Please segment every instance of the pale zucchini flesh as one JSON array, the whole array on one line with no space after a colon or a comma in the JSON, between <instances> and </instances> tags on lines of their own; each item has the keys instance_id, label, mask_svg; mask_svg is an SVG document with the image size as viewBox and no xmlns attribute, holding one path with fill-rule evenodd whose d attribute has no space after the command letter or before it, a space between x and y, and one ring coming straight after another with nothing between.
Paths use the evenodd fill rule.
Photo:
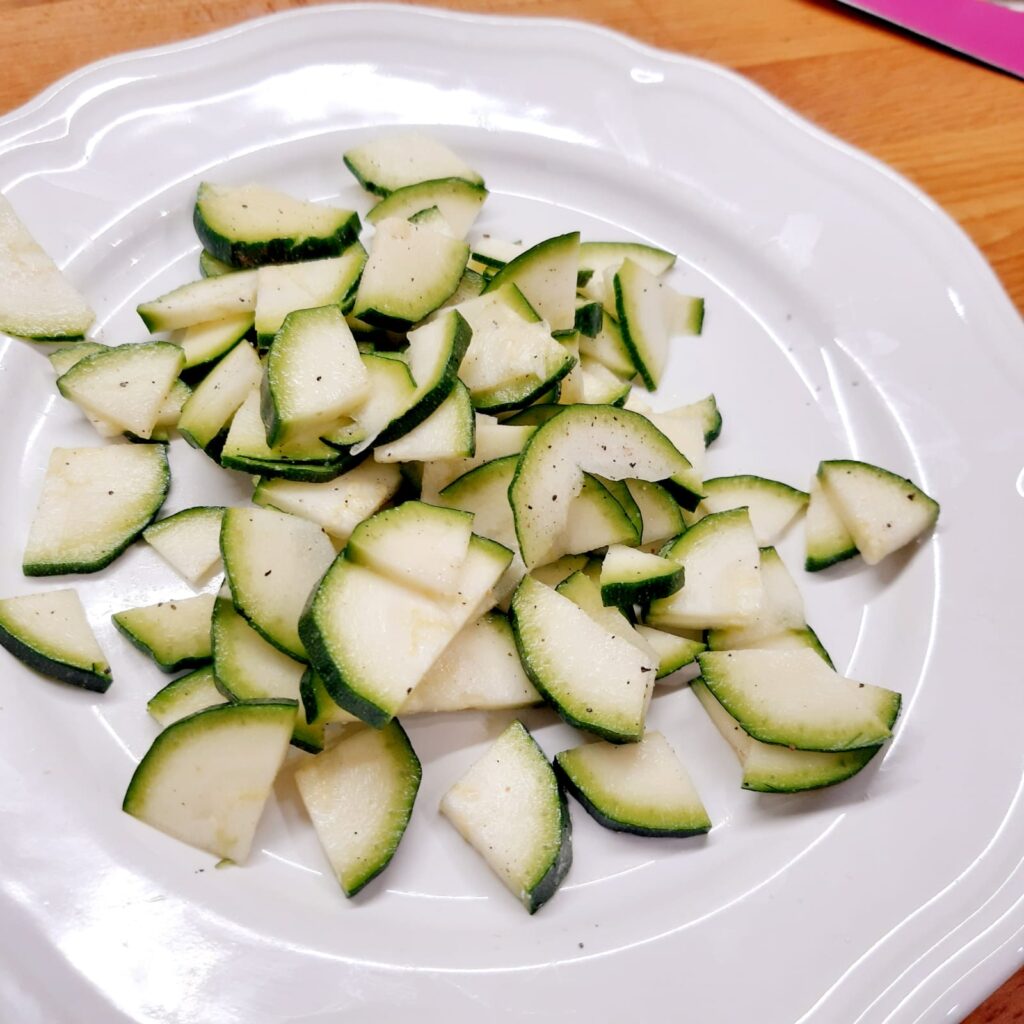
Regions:
<instances>
[{"instance_id":1,"label":"pale zucchini flesh","mask_svg":"<svg viewBox=\"0 0 1024 1024\"><path fill-rule=\"evenodd\" d=\"M183 408L178 423L178 430L188 443L196 448L205 449L226 429L246 397L259 387L263 372L259 359L251 345L242 341L223 357L195 389Z\"/></svg>"},{"instance_id":2,"label":"pale zucchini flesh","mask_svg":"<svg viewBox=\"0 0 1024 1024\"><path fill-rule=\"evenodd\" d=\"M344 155L345 164L365 189L378 195L385 196L398 189L421 182L450 178L459 178L475 185L483 186L483 179L453 151L438 140L412 131L380 137L347 151Z\"/></svg>"},{"instance_id":3,"label":"pale zucchini flesh","mask_svg":"<svg viewBox=\"0 0 1024 1024\"><path fill-rule=\"evenodd\" d=\"M516 285L539 316L548 323L552 331L572 330L575 323L575 291L580 242L578 231L547 239L526 250L499 270L487 285L485 292L496 291L510 282Z\"/></svg>"},{"instance_id":4,"label":"pale zucchini flesh","mask_svg":"<svg viewBox=\"0 0 1024 1024\"><path fill-rule=\"evenodd\" d=\"M475 221L488 194L482 184L475 184L458 177L451 177L419 182L393 191L374 206L367 215L367 219L372 225L391 217L413 220L417 223L429 223L417 215L429 209L436 210L438 216L450 230L453 237L463 239Z\"/></svg>"},{"instance_id":5,"label":"pale zucchini flesh","mask_svg":"<svg viewBox=\"0 0 1024 1024\"><path fill-rule=\"evenodd\" d=\"M697 511L718 512L746 506L757 543L762 546L775 543L795 519L804 512L808 503L808 494L781 482L751 475L739 475L704 480L704 497Z\"/></svg>"},{"instance_id":6,"label":"pale zucchini flesh","mask_svg":"<svg viewBox=\"0 0 1024 1024\"><path fill-rule=\"evenodd\" d=\"M161 727L166 727L174 722L207 708L229 702L217 687L215 675L211 665L206 665L172 681L156 693L147 703L147 710Z\"/></svg>"},{"instance_id":7,"label":"pale zucchini flesh","mask_svg":"<svg viewBox=\"0 0 1024 1024\"><path fill-rule=\"evenodd\" d=\"M809 499L805 520L805 569L810 572L820 571L838 563L854 557L859 553L852 536L835 509L831 500L815 475L809 487Z\"/></svg>"},{"instance_id":8,"label":"pale zucchini flesh","mask_svg":"<svg viewBox=\"0 0 1024 1024\"><path fill-rule=\"evenodd\" d=\"M257 275L255 271L242 271L204 279L184 285L154 300L140 304L137 308L138 314L151 333L175 330L237 314L254 312L256 303Z\"/></svg>"}]
</instances>

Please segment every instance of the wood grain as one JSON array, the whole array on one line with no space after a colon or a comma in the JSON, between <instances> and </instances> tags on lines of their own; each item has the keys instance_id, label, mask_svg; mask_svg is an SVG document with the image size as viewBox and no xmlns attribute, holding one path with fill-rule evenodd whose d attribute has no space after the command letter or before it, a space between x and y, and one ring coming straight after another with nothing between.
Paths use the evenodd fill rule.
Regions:
<instances>
[{"instance_id":1,"label":"wood grain","mask_svg":"<svg viewBox=\"0 0 1024 1024\"><path fill-rule=\"evenodd\" d=\"M699 56L737 69L828 130L889 163L924 189L962 225L991 262L1018 308L1024 311L1024 86L1018 80L900 32L828 0L454 0L446 6L461 10L575 18L600 23L661 47ZM304 0L0 0L0 113L11 110L60 77L86 63L119 52L171 42L279 10L308 5ZM967 1018L967 1024L1007 1024L1024 1021L1024 970Z\"/></svg>"}]
</instances>

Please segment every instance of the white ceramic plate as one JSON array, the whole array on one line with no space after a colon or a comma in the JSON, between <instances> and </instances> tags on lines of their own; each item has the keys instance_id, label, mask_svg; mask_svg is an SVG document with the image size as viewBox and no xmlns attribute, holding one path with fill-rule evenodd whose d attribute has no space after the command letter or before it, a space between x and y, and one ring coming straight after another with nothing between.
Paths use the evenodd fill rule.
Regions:
<instances>
[{"instance_id":1,"label":"white ceramic plate","mask_svg":"<svg viewBox=\"0 0 1024 1024\"><path fill-rule=\"evenodd\" d=\"M411 828L391 869L358 900L342 900L287 782L263 820L250 864L230 870L122 815L118 806L134 765L156 732L143 707L163 678L110 628L109 612L188 591L144 545L79 586L114 667L116 684L102 699L34 677L5 657L0 682L0 1017L23 1024L104 1021L246 1022L609 1021L622 1018L858 1024L956 1020L1019 964L1024 911L1022 779L1024 702L1021 612L1024 329L988 266L950 220L896 175L820 132L735 75L578 24L468 17L398 7L315 8L85 69L0 122L0 187L98 308L101 341L141 339L134 305L196 275L190 204L199 179L258 180L316 198L341 196L367 208L341 163L341 151L386 124L427 124L483 171L493 193L480 228L526 240L577 227L589 237L643 238L681 253L675 283L708 299L706 336L678 343L661 405L717 393L726 429L710 453L710 474L757 471L802 485L821 457L860 456L913 476L944 505L936 537L873 571L859 564L814 577L801 573L799 529L782 547L806 591L810 618L843 670L906 694L897 739L859 778L830 791L794 797L741 792L737 765L687 690L659 697L651 717L688 761L717 826L706 840L652 841L607 833L574 806L575 863L563 891L531 920L436 813L437 797L502 727L507 716L448 716L409 723L426 774ZM97 441L72 408L56 396L48 363L24 342L0 342L2 594L66 584L22 579L17 565L51 446ZM246 500L248 486L175 441L170 511L203 500ZM549 755L573 741L571 731L537 712L526 716Z\"/></svg>"}]
</instances>

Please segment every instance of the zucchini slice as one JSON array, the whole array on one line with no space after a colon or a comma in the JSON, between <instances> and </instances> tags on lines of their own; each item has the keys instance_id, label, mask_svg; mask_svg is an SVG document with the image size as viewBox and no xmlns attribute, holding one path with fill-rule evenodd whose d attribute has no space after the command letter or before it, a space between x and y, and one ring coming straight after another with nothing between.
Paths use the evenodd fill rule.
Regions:
<instances>
[{"instance_id":1,"label":"zucchini slice","mask_svg":"<svg viewBox=\"0 0 1024 1024\"><path fill-rule=\"evenodd\" d=\"M742 788L753 791L771 793L788 793L818 789L837 784L857 774L879 751L880 746L837 752L804 751L758 741L747 734L716 699L699 677L692 682L691 688L721 734L734 750L743 769Z\"/></svg>"},{"instance_id":2,"label":"zucchini slice","mask_svg":"<svg viewBox=\"0 0 1024 1024\"><path fill-rule=\"evenodd\" d=\"M209 576L221 564L220 533L224 507L196 506L178 512L155 522L144 530L142 536L170 566L190 583L196 585Z\"/></svg>"},{"instance_id":3,"label":"zucchini slice","mask_svg":"<svg viewBox=\"0 0 1024 1024\"><path fill-rule=\"evenodd\" d=\"M300 695L307 723L313 726L325 726L329 724L350 724L360 722L358 718L338 706L328 692L322 678L311 666L306 668L300 684Z\"/></svg>"},{"instance_id":4,"label":"zucchini slice","mask_svg":"<svg viewBox=\"0 0 1024 1024\"><path fill-rule=\"evenodd\" d=\"M435 504L434 498L449 484L484 463L511 455L518 455L535 429L531 426L513 426L496 422L488 416L477 413L475 426L474 455L470 458L439 460L424 465L421 486L422 499Z\"/></svg>"},{"instance_id":5,"label":"zucchini slice","mask_svg":"<svg viewBox=\"0 0 1024 1024\"><path fill-rule=\"evenodd\" d=\"M820 571L840 562L856 556L859 552L852 536L835 509L829 496L815 475L811 482L805 521L805 569L809 572Z\"/></svg>"},{"instance_id":6,"label":"zucchini slice","mask_svg":"<svg viewBox=\"0 0 1024 1024\"><path fill-rule=\"evenodd\" d=\"M780 482L752 475L740 475L704 480L705 496L698 511L719 512L742 507L747 507L757 543L762 546L774 543L806 508L809 500L807 493Z\"/></svg>"},{"instance_id":7,"label":"zucchini slice","mask_svg":"<svg viewBox=\"0 0 1024 1024\"><path fill-rule=\"evenodd\" d=\"M363 522L354 530L345 549L345 558L354 564L363 565L399 583L433 596L452 597L459 587L462 570L468 556L473 527L473 516L463 511L438 507L417 501L408 501L397 507L380 512Z\"/></svg>"},{"instance_id":8,"label":"zucchini slice","mask_svg":"<svg viewBox=\"0 0 1024 1024\"><path fill-rule=\"evenodd\" d=\"M195 389L183 408L178 423L178 431L191 446L206 450L228 425L248 395L260 385L263 370L255 350L247 343L239 343L219 361Z\"/></svg>"},{"instance_id":9,"label":"zucchini slice","mask_svg":"<svg viewBox=\"0 0 1024 1024\"><path fill-rule=\"evenodd\" d=\"M628 380L636 375L637 370L622 334L621 326L610 314L604 312L600 329L595 335L589 337L585 331L580 336L580 355L604 366L618 377Z\"/></svg>"},{"instance_id":10,"label":"zucchini slice","mask_svg":"<svg viewBox=\"0 0 1024 1024\"><path fill-rule=\"evenodd\" d=\"M344 162L363 188L378 195L385 196L398 189L421 182L457 178L482 187L484 179L449 148L435 139L413 132L406 132L384 136L349 150L344 155Z\"/></svg>"},{"instance_id":11,"label":"zucchini slice","mask_svg":"<svg viewBox=\"0 0 1024 1024\"><path fill-rule=\"evenodd\" d=\"M106 350L107 346L98 343L85 341L79 341L60 348L50 353L48 357L57 377L59 378L81 360L87 357Z\"/></svg>"},{"instance_id":12,"label":"zucchini slice","mask_svg":"<svg viewBox=\"0 0 1024 1024\"><path fill-rule=\"evenodd\" d=\"M261 636L287 654L305 660L305 651L298 633L298 620L310 594L335 557L334 547L321 529L306 519L267 509L228 508L224 513L220 537L221 550L227 579L236 608Z\"/></svg>"},{"instance_id":13,"label":"zucchini slice","mask_svg":"<svg viewBox=\"0 0 1024 1024\"><path fill-rule=\"evenodd\" d=\"M683 532L684 526L679 506L666 489L655 483L630 479L625 481L630 494L640 511L642 526L641 544L646 545L674 538Z\"/></svg>"},{"instance_id":14,"label":"zucchini slice","mask_svg":"<svg viewBox=\"0 0 1024 1024\"><path fill-rule=\"evenodd\" d=\"M710 692L747 733L758 740L802 750L837 751L876 746L889 738L900 709L901 697L895 691L841 677L811 650L747 650L698 654L702 676Z\"/></svg>"},{"instance_id":15,"label":"zucchini slice","mask_svg":"<svg viewBox=\"0 0 1024 1024\"><path fill-rule=\"evenodd\" d=\"M578 231L544 240L523 252L501 268L486 286L485 293L496 291L508 284L515 284L538 315L549 324L551 331L573 330L575 322L575 286L580 244Z\"/></svg>"},{"instance_id":16,"label":"zucchini slice","mask_svg":"<svg viewBox=\"0 0 1024 1024\"><path fill-rule=\"evenodd\" d=\"M664 482L688 508L694 507L701 497L700 483L686 457L648 420L638 414L611 406L569 406L537 429L523 450L509 494L515 517L516 530L525 563L530 567L549 561L565 552L557 550L557 542L567 524L571 501L582 488L584 470L615 480L630 478Z\"/></svg>"},{"instance_id":17,"label":"zucchini slice","mask_svg":"<svg viewBox=\"0 0 1024 1024\"><path fill-rule=\"evenodd\" d=\"M371 444L380 445L387 444L407 434L430 416L453 390L458 379L458 370L470 342L471 331L466 322L456 310L450 310L439 318L410 332L408 354L409 370L416 385L406 404L378 433L355 445L352 454L358 454ZM357 409L353 416L358 420L361 412Z\"/></svg>"},{"instance_id":18,"label":"zucchini slice","mask_svg":"<svg viewBox=\"0 0 1024 1024\"><path fill-rule=\"evenodd\" d=\"M170 341L182 349L185 359L184 366L185 370L206 366L219 360L234 348L254 326L254 317L252 313L245 312L227 316L211 322L194 325L172 333Z\"/></svg>"},{"instance_id":19,"label":"zucchini slice","mask_svg":"<svg viewBox=\"0 0 1024 1024\"><path fill-rule=\"evenodd\" d=\"M31 235L6 198L0 195L0 331L17 336L32 339L71 339L83 336L95 320L95 314L84 298L70 283Z\"/></svg>"},{"instance_id":20,"label":"zucchini slice","mask_svg":"<svg viewBox=\"0 0 1024 1024\"><path fill-rule=\"evenodd\" d=\"M476 408L493 413L519 407L533 400L566 375L573 365L574 359L551 335L548 326L540 319L515 285L510 284L463 303L456 307L472 329L472 338L459 370L460 377L469 388Z\"/></svg>"},{"instance_id":21,"label":"zucchini slice","mask_svg":"<svg viewBox=\"0 0 1024 1024\"><path fill-rule=\"evenodd\" d=\"M173 384L184 367L185 356L178 346L166 342L159 341L140 344L130 344L107 348L78 362L56 381L61 394L88 413L102 418L121 431L129 431L140 438L149 439Z\"/></svg>"},{"instance_id":22,"label":"zucchini slice","mask_svg":"<svg viewBox=\"0 0 1024 1024\"><path fill-rule=\"evenodd\" d=\"M77 591L67 589L0 599L0 645L32 669L49 677L96 692L104 693L111 686L112 678L109 662L102 651L88 622Z\"/></svg>"},{"instance_id":23,"label":"zucchini slice","mask_svg":"<svg viewBox=\"0 0 1024 1024\"><path fill-rule=\"evenodd\" d=\"M115 627L139 649L150 656L164 672L171 672L204 664L212 659L211 634L211 618L215 599L214 595L204 594L179 600L169 600L150 606L127 609L112 616Z\"/></svg>"},{"instance_id":24,"label":"zucchini slice","mask_svg":"<svg viewBox=\"0 0 1024 1024\"><path fill-rule=\"evenodd\" d=\"M667 329L671 335L700 335L702 331L705 311L704 298L682 294L669 287L665 287L663 293Z\"/></svg>"},{"instance_id":25,"label":"zucchini slice","mask_svg":"<svg viewBox=\"0 0 1024 1024\"><path fill-rule=\"evenodd\" d=\"M640 376L648 390L654 391L660 383L668 357L669 336L663 285L656 277L630 258L626 258L614 276L613 282L616 313L622 332L623 339Z\"/></svg>"},{"instance_id":26,"label":"zucchini slice","mask_svg":"<svg viewBox=\"0 0 1024 1024\"><path fill-rule=\"evenodd\" d=\"M261 479L255 490L252 501L256 505L301 517L319 525L327 534L341 541L347 541L354 529L363 521L381 509L397 492L401 483L401 474L397 465L376 463L372 460L367 460L333 480L321 483L305 483L279 479Z\"/></svg>"},{"instance_id":27,"label":"zucchini slice","mask_svg":"<svg viewBox=\"0 0 1024 1024\"><path fill-rule=\"evenodd\" d=\"M673 253L647 244L627 242L585 242L580 245L579 258L579 266L581 270L590 272L593 278L601 278L607 270L617 271L625 259L629 259L653 275L659 276L665 273L675 265L677 257Z\"/></svg>"},{"instance_id":28,"label":"zucchini slice","mask_svg":"<svg viewBox=\"0 0 1024 1024\"><path fill-rule=\"evenodd\" d=\"M934 526L939 514L939 505L911 481L874 465L850 460L823 461L819 466L817 476L833 508L848 531L865 562L872 566L893 552L909 544Z\"/></svg>"},{"instance_id":29,"label":"zucchini slice","mask_svg":"<svg viewBox=\"0 0 1024 1024\"><path fill-rule=\"evenodd\" d=\"M369 378L345 318L335 305L289 312L269 349L261 394L261 410L268 445L276 446L319 432L352 410L364 400L369 390Z\"/></svg>"},{"instance_id":30,"label":"zucchini slice","mask_svg":"<svg viewBox=\"0 0 1024 1024\"><path fill-rule=\"evenodd\" d=\"M545 755L524 726L516 720L444 795L439 809L532 915L555 894L572 863L571 823L563 790Z\"/></svg>"},{"instance_id":31,"label":"zucchini slice","mask_svg":"<svg viewBox=\"0 0 1024 1024\"><path fill-rule=\"evenodd\" d=\"M580 386L580 400L583 404L608 405L622 406L631 391L631 382L617 376L600 363L582 356L578 365Z\"/></svg>"},{"instance_id":32,"label":"zucchini slice","mask_svg":"<svg viewBox=\"0 0 1024 1024\"><path fill-rule=\"evenodd\" d=\"M597 564L588 562L584 569L575 573L559 584L556 589L557 593L570 599L611 635L627 640L635 646L656 665L660 658L647 643L638 634L632 624L619 608L606 606L602 601L599 583L590 575L591 564L596 570Z\"/></svg>"},{"instance_id":33,"label":"zucchini slice","mask_svg":"<svg viewBox=\"0 0 1024 1024\"><path fill-rule=\"evenodd\" d=\"M520 663L511 626L505 615L493 610L464 627L448 646L401 706L400 713L406 715L433 712L454 712L468 710L500 710L524 707L543 702L542 698L530 681Z\"/></svg>"},{"instance_id":34,"label":"zucchini slice","mask_svg":"<svg viewBox=\"0 0 1024 1024\"><path fill-rule=\"evenodd\" d=\"M97 448L55 448L51 453L37 509L31 525L23 559L23 572L29 576L96 572L119 556L155 517L169 490L170 474L165 446L120 444Z\"/></svg>"},{"instance_id":35,"label":"zucchini slice","mask_svg":"<svg viewBox=\"0 0 1024 1024\"><path fill-rule=\"evenodd\" d=\"M332 258L301 263L262 267L258 270L256 303L254 320L259 347L264 348L269 345L289 314L296 311L334 305L345 313L351 308L356 290L368 256L362 245L356 241L342 255Z\"/></svg>"},{"instance_id":36,"label":"zucchini slice","mask_svg":"<svg viewBox=\"0 0 1024 1024\"><path fill-rule=\"evenodd\" d=\"M248 856L259 820L287 751L295 716L294 701L215 705L177 721L161 732L136 768L124 798L123 811L172 837L235 863L244 862Z\"/></svg>"},{"instance_id":37,"label":"zucchini slice","mask_svg":"<svg viewBox=\"0 0 1024 1024\"><path fill-rule=\"evenodd\" d=\"M708 630L705 638L710 650L754 649L777 645L781 648L789 646L808 646L793 642L799 638L789 635L806 629L804 602L795 582L773 546L760 549L760 575L762 587L762 599L756 614L746 626ZM789 636L789 639L776 640L783 635ZM825 660L831 665L826 653Z\"/></svg>"},{"instance_id":38,"label":"zucchini slice","mask_svg":"<svg viewBox=\"0 0 1024 1024\"><path fill-rule=\"evenodd\" d=\"M494 606L492 591L511 561L511 551L481 537L472 537L455 598L433 600L340 556L322 580L300 622L300 634L313 664L337 704L372 725L379 727L390 720L454 637L467 623Z\"/></svg>"},{"instance_id":39,"label":"zucchini slice","mask_svg":"<svg viewBox=\"0 0 1024 1024\"><path fill-rule=\"evenodd\" d=\"M394 190L372 208L367 215L367 220L375 225L388 218L412 219L419 224L430 223L415 215L434 208L453 236L463 240L475 221L488 194L483 185L472 183L460 178L454 177L420 182Z\"/></svg>"},{"instance_id":40,"label":"zucchini slice","mask_svg":"<svg viewBox=\"0 0 1024 1024\"><path fill-rule=\"evenodd\" d=\"M352 315L374 326L397 331L405 331L436 309L452 295L461 282L469 251L466 243L402 219L388 218L379 222L356 294Z\"/></svg>"},{"instance_id":41,"label":"zucchini slice","mask_svg":"<svg viewBox=\"0 0 1024 1024\"><path fill-rule=\"evenodd\" d=\"M762 602L763 588L759 570L760 555L745 508L710 515L699 521L661 553L684 568L686 584L672 596L652 601L645 617L646 624L672 631L678 628L712 629L721 627L746 625L755 618Z\"/></svg>"},{"instance_id":42,"label":"zucchini slice","mask_svg":"<svg viewBox=\"0 0 1024 1024\"><path fill-rule=\"evenodd\" d=\"M574 602L527 575L518 586L511 603L511 617L522 664L534 685L569 723L615 742L636 742L642 735L658 662L640 650L637 644L609 632Z\"/></svg>"},{"instance_id":43,"label":"zucchini slice","mask_svg":"<svg viewBox=\"0 0 1024 1024\"><path fill-rule=\"evenodd\" d=\"M611 830L651 837L684 837L708 833L711 827L710 818L685 768L661 732L650 731L635 744L616 745L601 741L572 748L555 755L555 768L566 788L598 823Z\"/></svg>"},{"instance_id":44,"label":"zucchini slice","mask_svg":"<svg viewBox=\"0 0 1024 1024\"><path fill-rule=\"evenodd\" d=\"M553 589L557 589L560 584L575 573L581 571L587 566L588 558L584 553L574 555L567 555L557 560L532 570L530 574L535 580Z\"/></svg>"},{"instance_id":45,"label":"zucchini slice","mask_svg":"<svg viewBox=\"0 0 1024 1024\"><path fill-rule=\"evenodd\" d=\"M359 725L348 727L342 736L317 757L298 767L294 776L297 788L333 871L346 897L354 896L386 868L394 856L410 819L421 779L421 765L401 725L394 720L379 730Z\"/></svg>"},{"instance_id":46,"label":"zucchini slice","mask_svg":"<svg viewBox=\"0 0 1024 1024\"><path fill-rule=\"evenodd\" d=\"M211 635L214 671L218 687L230 700L245 701L273 699L298 700L305 666L285 654L265 640L237 611L229 598L222 595L217 596L211 621Z\"/></svg>"},{"instance_id":47,"label":"zucchini slice","mask_svg":"<svg viewBox=\"0 0 1024 1024\"><path fill-rule=\"evenodd\" d=\"M621 607L648 603L657 598L670 596L684 585L684 568L677 562L620 545L610 546L602 563L600 579L601 597L605 605Z\"/></svg>"},{"instance_id":48,"label":"zucchini slice","mask_svg":"<svg viewBox=\"0 0 1024 1024\"><path fill-rule=\"evenodd\" d=\"M210 707L227 703L227 699L217 688L215 675L211 665L206 665L172 681L156 693L147 703L147 710L161 727L166 727L174 722Z\"/></svg>"},{"instance_id":49,"label":"zucchini slice","mask_svg":"<svg viewBox=\"0 0 1024 1024\"><path fill-rule=\"evenodd\" d=\"M338 255L357 238L360 228L359 217L354 211L296 199L286 194L253 184L230 186L204 182L199 185L193 220L196 232L206 251L229 265L242 268L294 262Z\"/></svg>"},{"instance_id":50,"label":"zucchini slice","mask_svg":"<svg viewBox=\"0 0 1024 1024\"><path fill-rule=\"evenodd\" d=\"M429 417L397 440L374 449L374 460L385 463L406 462L428 462L472 457L475 449L475 415L469 389L458 379L452 391Z\"/></svg>"},{"instance_id":51,"label":"zucchini slice","mask_svg":"<svg viewBox=\"0 0 1024 1024\"><path fill-rule=\"evenodd\" d=\"M137 307L137 312L150 332L170 331L221 319L231 315L254 312L256 305L257 271L244 271L204 279L184 285Z\"/></svg>"},{"instance_id":52,"label":"zucchini slice","mask_svg":"<svg viewBox=\"0 0 1024 1024\"><path fill-rule=\"evenodd\" d=\"M203 249L200 252L198 263L201 278L215 277L234 272L238 269L219 259Z\"/></svg>"},{"instance_id":53,"label":"zucchini slice","mask_svg":"<svg viewBox=\"0 0 1024 1024\"><path fill-rule=\"evenodd\" d=\"M657 655L659 660L656 679L660 680L695 662L698 655L707 649L706 645L700 641L666 632L642 625L633 627L639 635Z\"/></svg>"}]
</instances>

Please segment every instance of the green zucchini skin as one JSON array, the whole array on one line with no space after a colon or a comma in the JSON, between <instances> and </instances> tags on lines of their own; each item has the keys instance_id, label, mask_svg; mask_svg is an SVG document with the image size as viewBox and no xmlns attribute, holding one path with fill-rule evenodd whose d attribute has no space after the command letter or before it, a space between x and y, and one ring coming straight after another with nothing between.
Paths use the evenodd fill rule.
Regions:
<instances>
[{"instance_id":1,"label":"green zucchini skin","mask_svg":"<svg viewBox=\"0 0 1024 1024\"><path fill-rule=\"evenodd\" d=\"M68 665L45 656L15 636L0 625L0 645L16 658L33 670L56 680L96 693L105 693L113 682L109 665L97 665L91 670Z\"/></svg>"},{"instance_id":2,"label":"green zucchini skin","mask_svg":"<svg viewBox=\"0 0 1024 1024\"><path fill-rule=\"evenodd\" d=\"M354 212L332 235L325 237L309 237L298 242L290 238L273 238L258 242L234 240L218 232L208 224L197 203L193 216L193 226L206 253L233 269L248 269L266 265L307 261L337 256L357 240L361 228L360 217ZM207 262L207 269L216 266Z\"/></svg>"},{"instance_id":3,"label":"green zucchini skin","mask_svg":"<svg viewBox=\"0 0 1024 1024\"><path fill-rule=\"evenodd\" d=\"M572 825L566 795L563 786L559 784L558 791L560 822L560 839L558 853L546 872L538 882L530 893L526 908L531 915L535 914L557 891L572 865ZM560 777L556 771L556 780Z\"/></svg>"}]
</instances>

